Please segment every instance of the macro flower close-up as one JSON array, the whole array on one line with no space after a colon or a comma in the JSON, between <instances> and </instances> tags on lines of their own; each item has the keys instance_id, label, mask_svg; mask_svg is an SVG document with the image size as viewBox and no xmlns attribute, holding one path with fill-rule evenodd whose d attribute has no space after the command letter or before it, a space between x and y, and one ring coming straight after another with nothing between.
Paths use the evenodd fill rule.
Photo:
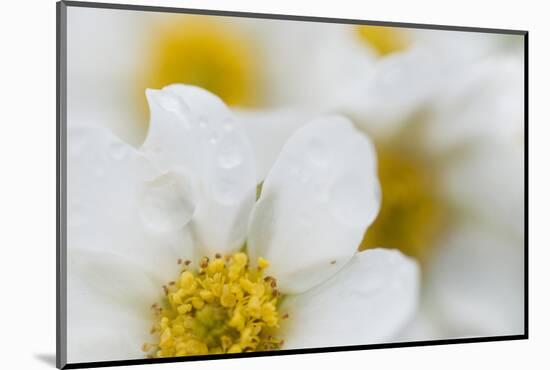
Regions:
<instances>
[{"instance_id":1,"label":"macro flower close-up","mask_svg":"<svg viewBox=\"0 0 550 370\"><path fill-rule=\"evenodd\" d=\"M220 99L205 90L188 85L172 85L159 90L146 91L151 108L151 123L145 143L138 150L121 141L104 128L89 126L70 127L68 153L68 240L70 244L68 276L69 361L131 359L146 355L162 357L261 350L329 347L382 342L392 337L406 324L416 309L419 272L416 262L396 250L380 249L356 252L365 231L376 217L380 206L380 192L376 170L376 155L370 139L343 116L321 116L305 124L290 137L266 177L258 185L252 148L238 121Z\"/></svg>"},{"instance_id":2,"label":"macro flower close-up","mask_svg":"<svg viewBox=\"0 0 550 370\"><path fill-rule=\"evenodd\" d=\"M326 350L386 344L390 346L512 337L526 335L526 207L525 35L518 31L481 30L367 22L236 15L70 7L67 14L66 133L66 324L67 361L72 364L110 361L291 350Z\"/></svg>"}]
</instances>

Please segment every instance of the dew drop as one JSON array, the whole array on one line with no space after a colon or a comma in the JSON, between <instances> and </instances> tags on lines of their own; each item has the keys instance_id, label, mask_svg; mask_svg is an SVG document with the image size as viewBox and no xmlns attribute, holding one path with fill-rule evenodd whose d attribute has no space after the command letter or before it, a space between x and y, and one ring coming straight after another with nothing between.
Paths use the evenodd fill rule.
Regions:
<instances>
[{"instance_id":1,"label":"dew drop","mask_svg":"<svg viewBox=\"0 0 550 370\"><path fill-rule=\"evenodd\" d=\"M213 145L214 145L219 142L220 137L219 133L215 132L214 132L210 135L209 142Z\"/></svg>"},{"instance_id":2,"label":"dew drop","mask_svg":"<svg viewBox=\"0 0 550 370\"><path fill-rule=\"evenodd\" d=\"M240 165L243 161L242 156L239 150L235 149L230 150L226 149L218 153L217 160L219 167L226 169L234 168Z\"/></svg>"},{"instance_id":3,"label":"dew drop","mask_svg":"<svg viewBox=\"0 0 550 370\"><path fill-rule=\"evenodd\" d=\"M207 125L206 120L205 118L201 116L202 117L198 117L198 124L199 128L204 129L206 129Z\"/></svg>"},{"instance_id":4,"label":"dew drop","mask_svg":"<svg viewBox=\"0 0 550 370\"><path fill-rule=\"evenodd\" d=\"M223 126L223 129L227 132L232 132L234 129L234 125L230 122L232 121L230 121L226 122Z\"/></svg>"},{"instance_id":5,"label":"dew drop","mask_svg":"<svg viewBox=\"0 0 550 370\"><path fill-rule=\"evenodd\" d=\"M152 229L159 231L167 231L179 229L187 224L191 219L195 210L192 187L188 176L180 172L168 172L145 184L141 194L140 205L140 214L142 221Z\"/></svg>"},{"instance_id":6,"label":"dew drop","mask_svg":"<svg viewBox=\"0 0 550 370\"><path fill-rule=\"evenodd\" d=\"M240 144L239 139L236 135L226 135L221 142L216 153L216 161L218 166L223 169L232 169L237 167L242 164L244 159L244 155L243 150Z\"/></svg>"},{"instance_id":7,"label":"dew drop","mask_svg":"<svg viewBox=\"0 0 550 370\"><path fill-rule=\"evenodd\" d=\"M178 96L170 92L163 91L162 95L159 98L159 102L162 108L166 110L179 116L185 116L187 112L187 108Z\"/></svg>"}]
</instances>

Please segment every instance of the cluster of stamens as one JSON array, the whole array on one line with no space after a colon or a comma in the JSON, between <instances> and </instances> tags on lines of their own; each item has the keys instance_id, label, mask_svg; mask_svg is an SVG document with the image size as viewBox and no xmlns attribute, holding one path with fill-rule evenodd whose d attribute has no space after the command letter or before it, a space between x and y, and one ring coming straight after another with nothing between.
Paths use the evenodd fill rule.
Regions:
<instances>
[{"instance_id":1,"label":"cluster of stamens","mask_svg":"<svg viewBox=\"0 0 550 370\"><path fill-rule=\"evenodd\" d=\"M206 257L201 259L198 269L192 269L190 261L177 260L184 267L178 279L163 287L165 295L163 302L153 304L152 309L155 318L151 333L156 339L155 343L145 343L142 349L151 357L164 357L274 350L281 348L284 342L274 336L282 319L289 315L279 316L278 303L281 297L274 277L263 275L269 264L263 257L258 259L256 268L249 268L247 255L240 252L223 258L219 253L212 261Z\"/></svg>"}]
</instances>

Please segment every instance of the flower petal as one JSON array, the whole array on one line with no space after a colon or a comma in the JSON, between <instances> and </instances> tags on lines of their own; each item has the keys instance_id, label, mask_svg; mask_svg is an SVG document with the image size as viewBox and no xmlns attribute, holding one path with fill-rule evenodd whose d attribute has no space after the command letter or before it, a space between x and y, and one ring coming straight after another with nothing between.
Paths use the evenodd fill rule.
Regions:
<instances>
[{"instance_id":1,"label":"flower petal","mask_svg":"<svg viewBox=\"0 0 550 370\"><path fill-rule=\"evenodd\" d=\"M151 32L153 20L159 16L143 12L132 13L111 11L100 9L72 7L68 9L67 26L67 105L69 124L74 121L89 121L110 129L126 142L137 145L143 141L146 126L141 113L144 99L137 99L137 78L142 78L138 68L144 61L144 46Z\"/></svg>"},{"instance_id":2,"label":"flower petal","mask_svg":"<svg viewBox=\"0 0 550 370\"><path fill-rule=\"evenodd\" d=\"M374 249L357 253L342 270L328 281L300 295L286 297L282 304L281 312L288 312L289 317L281 329L285 342L284 349L292 349L360 345L388 341L402 329L416 310L419 285L419 269L415 261L405 256L396 250Z\"/></svg>"},{"instance_id":3,"label":"flower petal","mask_svg":"<svg viewBox=\"0 0 550 370\"><path fill-rule=\"evenodd\" d=\"M420 111L428 100L435 94L443 79L441 66L434 62L434 56L429 50L415 49L405 53L398 53L385 58L377 64L375 71L368 80L357 81L355 100L350 99L351 109L363 118L362 123L368 127L374 125L378 135L390 135L400 128L405 118Z\"/></svg>"},{"instance_id":4,"label":"flower petal","mask_svg":"<svg viewBox=\"0 0 550 370\"><path fill-rule=\"evenodd\" d=\"M119 140L106 129L95 126L69 126L67 142L68 147L67 170L67 232L69 253L75 248L88 249L115 253L125 256L142 267L153 270L161 277L167 280L177 273L177 257L188 258L192 252L192 243L186 225L192 214L192 200L183 177L175 172L162 174L157 172L137 150Z\"/></svg>"},{"instance_id":5,"label":"flower petal","mask_svg":"<svg viewBox=\"0 0 550 370\"><path fill-rule=\"evenodd\" d=\"M201 253L210 254L217 252L228 253L242 246L245 238L248 216L255 200L256 180L253 151L246 136L229 110L218 97L198 87L183 85L171 85L160 90L146 90L151 112L150 129L141 150L162 170L170 170L174 168L184 168L195 180L196 208L192 220L192 226L201 246Z\"/></svg>"},{"instance_id":6,"label":"flower petal","mask_svg":"<svg viewBox=\"0 0 550 370\"><path fill-rule=\"evenodd\" d=\"M380 193L376 170L376 157L373 146L367 137L356 130L350 121L342 117L330 116L314 120L298 130L286 143L279 157L264 182L261 195L252 213L249 228L248 250L253 261L262 256L270 261L272 274L277 277L281 290L287 293L296 293L304 291L320 283L341 269L353 255L365 232L376 216L380 206Z\"/></svg>"},{"instance_id":7,"label":"flower petal","mask_svg":"<svg viewBox=\"0 0 550 370\"><path fill-rule=\"evenodd\" d=\"M505 236L479 226L467 224L453 230L447 241L439 249L428 278L431 283L428 287L432 301L437 304L438 314L444 321L449 337L465 337L511 335L522 334L524 329L524 254L523 241Z\"/></svg>"},{"instance_id":8,"label":"flower petal","mask_svg":"<svg viewBox=\"0 0 550 370\"><path fill-rule=\"evenodd\" d=\"M427 139L434 149L444 150L480 139L495 138L508 140L513 137L519 141L524 129L524 65L521 59L513 57L487 59L481 63L475 63L450 80L446 89L441 92L435 102L434 116L430 122Z\"/></svg>"},{"instance_id":9,"label":"flower petal","mask_svg":"<svg viewBox=\"0 0 550 370\"><path fill-rule=\"evenodd\" d=\"M254 150L256 162L256 166L257 184L263 182L276 160L286 142L296 130L305 124L312 118L312 114L296 109L278 109L269 111L258 111L244 110L236 112L240 122Z\"/></svg>"},{"instance_id":10,"label":"flower petal","mask_svg":"<svg viewBox=\"0 0 550 370\"><path fill-rule=\"evenodd\" d=\"M160 300L162 291L159 284L141 268L128 259L113 253L78 249L70 249L68 255L67 300L68 362L109 361L143 358L144 354L141 350L141 346L152 338L148 332L152 323L151 304Z\"/></svg>"},{"instance_id":11,"label":"flower petal","mask_svg":"<svg viewBox=\"0 0 550 370\"><path fill-rule=\"evenodd\" d=\"M525 163L524 144L519 140L487 140L477 145L472 145L460 155L449 159L443 173L443 187L446 196L456 208L477 219L480 223L497 228L499 233L508 235L512 237L520 237L524 236L525 206L524 169Z\"/></svg>"}]
</instances>

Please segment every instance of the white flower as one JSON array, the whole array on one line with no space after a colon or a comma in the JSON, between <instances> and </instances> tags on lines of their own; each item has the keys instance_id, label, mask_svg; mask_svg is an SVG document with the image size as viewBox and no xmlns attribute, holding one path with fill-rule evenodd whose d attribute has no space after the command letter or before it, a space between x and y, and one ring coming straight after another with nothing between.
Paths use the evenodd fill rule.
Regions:
<instances>
[{"instance_id":1,"label":"white flower","mask_svg":"<svg viewBox=\"0 0 550 370\"><path fill-rule=\"evenodd\" d=\"M263 181L260 199L255 203L257 179L254 152L239 123L219 98L199 88L183 85L173 85L160 90L147 90L151 111L151 125L144 145L137 151L101 127L68 125L68 252L68 361L73 362L131 359L144 356L141 346L152 341L149 331L154 320L149 307L163 298L162 285L183 278L177 260L199 260L201 256L236 255L245 241L253 272L254 260L264 270L276 278L277 288L284 296L277 310L289 315L275 335L284 340L283 349L367 344L391 340L415 311L418 288L418 269L415 262L394 250L378 249L356 253L365 230L374 221L380 205L375 153L369 139L344 118L336 116L317 118L295 131L285 144ZM204 342L187 343L184 348L200 352L207 341L197 334ZM250 331L241 327L239 350L249 341ZM192 304L196 309L209 300L207 292ZM161 342L177 335L173 327L174 332L161 332ZM278 295L269 288L262 288L259 294ZM167 322L159 322L157 328L165 328ZM168 296L170 303L179 298ZM240 283L248 292L246 281Z\"/></svg>"},{"instance_id":2,"label":"white flower","mask_svg":"<svg viewBox=\"0 0 550 370\"><path fill-rule=\"evenodd\" d=\"M359 124L367 124L370 129L375 128L378 134L390 135L401 128L404 119L415 113L438 94L438 90L447 83L448 77L469 64L510 44L514 36L507 36L477 33L374 26L292 22L277 21L258 29L263 30L264 43L270 47L264 50L269 56L265 59L270 80L270 90L274 104L308 106L321 111L338 111L353 114Z\"/></svg>"},{"instance_id":3,"label":"white flower","mask_svg":"<svg viewBox=\"0 0 550 370\"><path fill-rule=\"evenodd\" d=\"M524 166L525 160L524 131L524 67L521 59L513 55L496 55L478 62L457 75L434 103L435 111L425 131L427 140L425 148L433 158L445 158L439 174L442 194L455 212L453 223L440 242L426 271L426 301L430 302L424 314L431 317L431 326L439 326L439 330L417 333L421 338L448 337L507 335L522 334L524 329L524 295L525 209Z\"/></svg>"},{"instance_id":4,"label":"white flower","mask_svg":"<svg viewBox=\"0 0 550 370\"><path fill-rule=\"evenodd\" d=\"M125 141L133 145L141 145L147 131L148 117L147 102L144 94L145 88L160 88L171 83L184 83L203 87L222 98L228 105L246 107L257 105L262 100L264 85L263 71L257 50L258 46L255 29L249 29L257 20L197 15L145 12L123 12L115 10L69 7L68 12L67 56L68 60L67 96L70 118L80 122L92 122L108 128Z\"/></svg>"},{"instance_id":5,"label":"white flower","mask_svg":"<svg viewBox=\"0 0 550 370\"><path fill-rule=\"evenodd\" d=\"M336 25L325 28L320 25L295 26L290 32L302 36L296 29L309 30L307 43L300 37L292 38L294 46L281 45L281 50L302 50L301 45L308 44L301 59L309 68L294 67L301 72L288 79L298 86L306 86L302 91L290 88L293 98L310 98L310 107L322 101L317 110L324 112L346 112L354 117L357 124L374 138L378 153L383 197L382 212L366 237L366 242L400 248L406 253L422 259L425 264L423 288L424 294L422 316L402 339L409 340L519 334L523 332L524 221L523 64L519 37L512 35L485 35L444 31L408 31L414 38L409 48L378 58L353 36L352 29ZM273 130L284 122L289 135L301 124L283 110L264 118L246 113L243 122L249 136L257 138L269 131L258 127L258 120ZM265 174L270 166L268 158L275 159L285 140L274 135L261 164ZM342 52L327 52L336 48L328 46L336 38ZM278 53L292 65L293 53ZM391 78L386 75L394 69L400 78ZM328 35L317 40L323 29ZM373 83L388 78L389 83Z\"/></svg>"}]
</instances>

